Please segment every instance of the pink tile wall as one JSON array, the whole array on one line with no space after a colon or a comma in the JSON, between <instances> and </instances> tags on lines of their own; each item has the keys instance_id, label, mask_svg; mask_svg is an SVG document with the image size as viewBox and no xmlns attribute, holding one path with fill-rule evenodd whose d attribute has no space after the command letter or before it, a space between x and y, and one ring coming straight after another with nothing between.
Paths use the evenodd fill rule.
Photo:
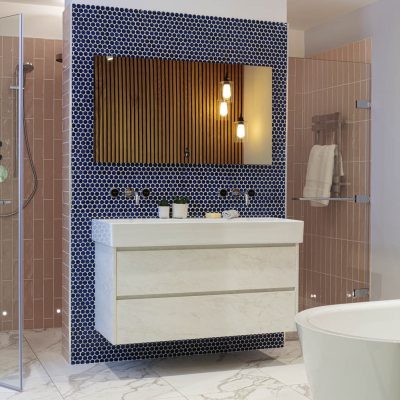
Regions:
<instances>
[{"instance_id":1,"label":"pink tile wall","mask_svg":"<svg viewBox=\"0 0 400 400\"><path fill-rule=\"evenodd\" d=\"M25 90L25 106L26 128L38 176L38 190L33 200L24 210L24 325L25 329L36 328L44 328L61 326L61 315L55 311L61 308L61 153L62 146L61 131L61 65L55 62L55 54L61 52L62 41L27 38L24 42L25 60L34 64L34 71L26 75ZM9 86L15 82L15 67L18 63L16 39L0 38L3 57L0 57L1 95L2 103L1 126L7 128L2 130L1 137L3 144L1 151L3 157L2 164L6 165L12 175L15 144L14 136L15 128L15 92L10 91ZM16 327L18 297L17 282L18 237L17 226L18 216L8 218L0 218L0 230L3 234L0 239L1 255L1 281L2 293L0 300L2 310L13 307L12 318L10 313L6 318L2 318L1 329L12 329ZM0 212L9 212L15 209L17 197L17 179L12 177L0 186L1 198L14 198L14 204L10 206L3 206ZM33 178L27 157L25 153L24 166L25 199L32 190Z\"/></svg>"},{"instance_id":2,"label":"pink tile wall","mask_svg":"<svg viewBox=\"0 0 400 400\"><path fill-rule=\"evenodd\" d=\"M371 38L366 38L359 41L350 43L342 47L338 48L330 49L319 53L312 56L313 59L326 60L343 61L356 62L367 63L371 64L371 58L372 42Z\"/></svg>"},{"instance_id":3,"label":"pink tile wall","mask_svg":"<svg viewBox=\"0 0 400 400\"><path fill-rule=\"evenodd\" d=\"M16 97L16 90L10 90L10 86L16 85L15 68L18 63L18 38L0 37L0 100L0 139L2 143L0 150L2 157L0 163L8 169L9 177L6 181L0 184L0 199L12 200L12 205L8 206L0 205L0 213L5 214L12 212L17 205L18 195L18 180L12 178L15 166L14 159L16 144L15 137L17 116L15 111ZM9 330L17 327L18 313L18 216L12 217L0 217L0 310L8 312L6 316L0 316L0 330Z\"/></svg>"},{"instance_id":4,"label":"pink tile wall","mask_svg":"<svg viewBox=\"0 0 400 400\"><path fill-rule=\"evenodd\" d=\"M62 311L62 352L66 360L69 360L70 350L70 323L69 319L70 301L70 225L70 118L70 84L71 64L70 51L71 19L71 9L69 7L65 9L63 16L63 36L65 39L63 45L63 64L62 87L62 183Z\"/></svg>"},{"instance_id":5,"label":"pink tile wall","mask_svg":"<svg viewBox=\"0 0 400 400\"><path fill-rule=\"evenodd\" d=\"M355 109L355 99L370 99L370 64L349 62L291 58L289 62L288 121L288 192L287 211L288 217L305 220L305 237L300 253L300 309L321 305L353 301L345 296L354 288L369 287L369 239L370 205L332 202L326 208L312 208L307 202L293 201L293 197L301 195L305 181L308 156L313 143L313 135L311 129L311 116L339 111L344 119L342 152L345 176L343 181L349 186L344 186L342 195L370 194L370 111ZM357 59L367 59L370 46L364 45L364 54L357 53ZM360 48L352 44L349 48ZM335 53L331 50L329 58ZM347 51L346 58L351 57Z\"/></svg>"}]
</instances>

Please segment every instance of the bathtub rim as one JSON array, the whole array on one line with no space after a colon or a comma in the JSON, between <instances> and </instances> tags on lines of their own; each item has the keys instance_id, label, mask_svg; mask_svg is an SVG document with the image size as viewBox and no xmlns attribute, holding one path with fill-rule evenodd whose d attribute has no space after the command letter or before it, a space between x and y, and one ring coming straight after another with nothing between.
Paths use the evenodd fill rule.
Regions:
<instances>
[{"instance_id":1,"label":"bathtub rim","mask_svg":"<svg viewBox=\"0 0 400 400\"><path fill-rule=\"evenodd\" d=\"M295 317L295 322L298 330L299 330L299 326L313 331L328 335L368 342L378 342L385 343L400 344L400 338L397 340L363 336L345 334L340 332L330 330L319 327L309 321L309 318L317 316L321 314L340 311L344 309L347 310L367 309L365 308L376 309L383 308L384 306L389 304L393 306L398 305L400 310L400 299L393 300L389 300L371 301L355 303L349 303L315 307L297 313Z\"/></svg>"}]
</instances>

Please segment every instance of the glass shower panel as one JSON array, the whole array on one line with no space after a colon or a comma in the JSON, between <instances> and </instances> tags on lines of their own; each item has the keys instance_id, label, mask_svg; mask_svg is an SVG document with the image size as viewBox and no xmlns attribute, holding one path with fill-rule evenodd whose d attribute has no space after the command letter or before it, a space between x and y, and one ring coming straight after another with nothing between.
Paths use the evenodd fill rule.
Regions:
<instances>
[{"instance_id":1,"label":"glass shower panel","mask_svg":"<svg viewBox=\"0 0 400 400\"><path fill-rule=\"evenodd\" d=\"M291 59L289 65L288 184L288 216L305 221L304 242L301 247L300 268L300 292L299 305L301 309L324 305L368 300L368 296L352 297L353 290L369 287L369 264L370 204L347 201L330 201L327 207L313 207L309 201L292 200L302 195L306 179L308 161L312 145L337 144L341 155L342 167L339 192L340 198L351 198L356 195L370 195L370 152L371 112L369 107L371 82L371 67L369 63L319 59ZM328 125L322 126L321 122L316 126L314 121L321 121L326 117L331 119L333 115L339 115L340 127L336 127L338 134Z\"/></svg>"},{"instance_id":2,"label":"glass shower panel","mask_svg":"<svg viewBox=\"0 0 400 400\"><path fill-rule=\"evenodd\" d=\"M22 131L23 100L22 37L22 15L15 15L7 17L0 18L0 184L0 385L17 390L22 390L22 293L21 289L22 275L22 195L21 180L22 169L20 163L22 150L19 145Z\"/></svg>"}]
</instances>

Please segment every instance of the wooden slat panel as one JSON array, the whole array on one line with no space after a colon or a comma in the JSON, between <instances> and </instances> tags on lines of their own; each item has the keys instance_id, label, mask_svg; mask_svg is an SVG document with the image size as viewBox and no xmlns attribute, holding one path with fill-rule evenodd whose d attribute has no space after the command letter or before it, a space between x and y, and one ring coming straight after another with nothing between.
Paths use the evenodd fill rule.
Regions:
<instances>
[{"instance_id":1,"label":"wooden slat panel","mask_svg":"<svg viewBox=\"0 0 400 400\"><path fill-rule=\"evenodd\" d=\"M103 115L102 105L102 101L100 100L99 96L95 96L95 110L99 111L96 112L94 121L95 127L95 132L98 132L98 135L94 137L95 155L95 160L103 161L101 157L102 149L102 144L103 134L104 130L102 126L98 126L101 124L101 120L100 116ZM100 87L102 74L102 67L101 58L95 57L94 64L95 62L95 93L98 93L102 91Z\"/></svg>"},{"instance_id":2,"label":"wooden slat panel","mask_svg":"<svg viewBox=\"0 0 400 400\"><path fill-rule=\"evenodd\" d=\"M134 58L115 58L111 61L107 61L106 57L95 56L95 149L94 154L96 162L125 163L211 163L215 164L242 163L243 155L242 144L234 141L234 121L238 119L242 109L243 73L243 66L179 61L142 59ZM229 116L223 119L219 117L219 83L227 73L234 84L234 101L229 107ZM185 160L185 148L189 149L189 157Z\"/></svg>"}]
</instances>

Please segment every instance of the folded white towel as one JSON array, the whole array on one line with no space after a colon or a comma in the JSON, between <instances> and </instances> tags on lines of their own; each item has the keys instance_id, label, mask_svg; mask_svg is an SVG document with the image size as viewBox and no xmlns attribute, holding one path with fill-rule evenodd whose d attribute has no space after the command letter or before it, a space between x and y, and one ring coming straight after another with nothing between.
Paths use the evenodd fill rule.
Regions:
<instances>
[{"instance_id":1,"label":"folded white towel","mask_svg":"<svg viewBox=\"0 0 400 400\"><path fill-rule=\"evenodd\" d=\"M334 173L339 174L343 177L343 172L342 157L339 153L337 145L314 145L311 150L307 168L306 183L303 192L303 196L312 198L319 197L330 197L333 178ZM329 202L328 200L316 200L310 201L310 205L316 207L328 206ZM339 158L339 162L336 164L340 170L336 171L335 172L335 156Z\"/></svg>"},{"instance_id":2,"label":"folded white towel","mask_svg":"<svg viewBox=\"0 0 400 400\"><path fill-rule=\"evenodd\" d=\"M222 217L226 219L230 219L237 218L240 216L239 212L236 210L226 210L222 212Z\"/></svg>"}]
</instances>

